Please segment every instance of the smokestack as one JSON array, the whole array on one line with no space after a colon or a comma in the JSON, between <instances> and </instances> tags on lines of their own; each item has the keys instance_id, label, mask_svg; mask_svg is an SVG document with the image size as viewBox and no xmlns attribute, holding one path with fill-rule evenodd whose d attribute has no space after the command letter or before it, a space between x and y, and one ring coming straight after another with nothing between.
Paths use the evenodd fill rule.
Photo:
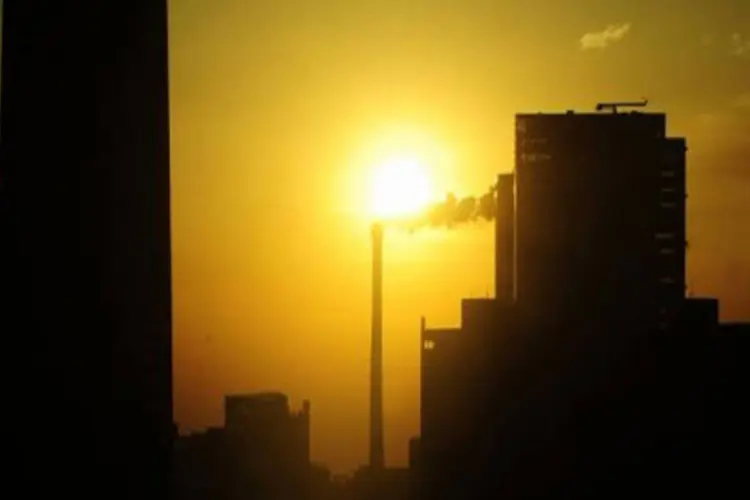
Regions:
<instances>
[{"instance_id":1,"label":"smokestack","mask_svg":"<svg viewBox=\"0 0 750 500\"><path fill-rule=\"evenodd\" d=\"M497 300L508 303L513 303L515 296L515 279L514 275L515 261L515 239L514 234L515 230L514 201L514 173L498 174L496 190L495 205L495 295Z\"/></svg>"},{"instance_id":2,"label":"smokestack","mask_svg":"<svg viewBox=\"0 0 750 500\"><path fill-rule=\"evenodd\" d=\"M370 425L370 469L375 470L381 470L385 468L384 457L383 395L382 364L383 357L382 350L383 331L382 326L382 290L383 268L382 256L383 250L383 227L379 222L372 225L372 315L371 350Z\"/></svg>"}]
</instances>

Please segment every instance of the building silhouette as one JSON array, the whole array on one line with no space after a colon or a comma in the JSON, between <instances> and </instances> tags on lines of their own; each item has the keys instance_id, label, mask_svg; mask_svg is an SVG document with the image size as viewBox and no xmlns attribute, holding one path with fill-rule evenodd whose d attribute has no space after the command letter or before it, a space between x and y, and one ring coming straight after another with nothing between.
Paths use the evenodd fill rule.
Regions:
<instances>
[{"instance_id":1,"label":"building silhouette","mask_svg":"<svg viewBox=\"0 0 750 500\"><path fill-rule=\"evenodd\" d=\"M152 0L119 0L104 2L9 0L3 1L0 193L0 293L3 297L0 330L4 333L5 375L8 428L15 429L6 450L13 459L6 475L8 490L15 481L21 496L40 499L50 494L110 498L168 498L172 439L169 117L167 47L167 1Z\"/></svg>"},{"instance_id":2,"label":"building silhouette","mask_svg":"<svg viewBox=\"0 0 750 500\"><path fill-rule=\"evenodd\" d=\"M378 500L382 499L405 500L413 498L412 478L410 469L405 467L385 467L377 470L368 465L358 469L348 482L349 492L353 500Z\"/></svg>"},{"instance_id":3,"label":"building silhouette","mask_svg":"<svg viewBox=\"0 0 750 500\"><path fill-rule=\"evenodd\" d=\"M747 358L750 325L719 325L718 300L685 298L685 139L666 137L666 115L646 113L567 113L561 114L522 114L516 116L516 164L513 173L498 176L496 209L496 298L462 300L460 328L428 328L423 318L421 337L421 434L418 454L420 498L562 498L625 497L648 492L672 496L689 492L715 495L742 487L740 463L732 456L748 446L747 415L739 390L748 370L740 360Z\"/></svg>"},{"instance_id":4,"label":"building silhouette","mask_svg":"<svg viewBox=\"0 0 750 500\"><path fill-rule=\"evenodd\" d=\"M310 402L304 401L301 411L291 412L287 396L280 393L261 393L255 394L225 396L225 425L179 438L176 449L176 481L177 497L182 500L231 500L243 498L275 499L310 498L314 486L320 489L319 471L312 467L310 460Z\"/></svg>"},{"instance_id":5,"label":"building silhouette","mask_svg":"<svg viewBox=\"0 0 750 500\"><path fill-rule=\"evenodd\" d=\"M685 258L686 240L685 217L685 139L667 137L665 114L632 112L614 113L525 114L516 116L515 162L516 206L516 252L517 299L520 307L552 313L556 321L592 321L599 315L607 323L624 314L629 323L640 322L649 326L658 314L670 314L685 296Z\"/></svg>"}]
</instances>

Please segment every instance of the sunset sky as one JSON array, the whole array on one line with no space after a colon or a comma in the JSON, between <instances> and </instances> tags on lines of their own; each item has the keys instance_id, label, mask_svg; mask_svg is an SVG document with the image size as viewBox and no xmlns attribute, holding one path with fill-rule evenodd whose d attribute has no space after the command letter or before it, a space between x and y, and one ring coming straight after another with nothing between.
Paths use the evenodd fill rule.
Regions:
<instances>
[{"instance_id":1,"label":"sunset sky","mask_svg":"<svg viewBox=\"0 0 750 500\"><path fill-rule=\"evenodd\" d=\"M223 394L277 389L289 394L295 407L308 397L312 402L313 458L341 471L354 469L367 458L370 247L369 180L373 164L401 151L420 157L428 167L434 193L482 194L498 172L512 169L513 117L516 112L591 110L598 101L651 99L651 110L668 112L669 134L687 136L689 148L689 282L695 295L719 296L724 319L750 318L750 4L748 0L410 0L172 0L171 41L175 408L177 421L188 430L221 423ZM488 223L453 230L385 235L385 395L386 449L389 465L405 464L408 439L418 433L418 343L420 315L432 326L458 324L460 299L493 293L492 231Z\"/></svg>"}]
</instances>

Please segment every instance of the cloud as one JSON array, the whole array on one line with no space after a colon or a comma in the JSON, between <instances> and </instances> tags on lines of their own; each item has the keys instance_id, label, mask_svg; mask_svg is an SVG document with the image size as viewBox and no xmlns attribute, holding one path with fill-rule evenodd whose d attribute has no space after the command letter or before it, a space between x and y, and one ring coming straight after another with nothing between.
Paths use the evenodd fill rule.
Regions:
<instances>
[{"instance_id":1,"label":"cloud","mask_svg":"<svg viewBox=\"0 0 750 500\"><path fill-rule=\"evenodd\" d=\"M735 107L741 108L750 111L750 90L738 96L734 103Z\"/></svg>"},{"instance_id":2,"label":"cloud","mask_svg":"<svg viewBox=\"0 0 750 500\"><path fill-rule=\"evenodd\" d=\"M612 43L620 40L629 32L631 27L630 23L621 23L607 26L604 30L597 32L592 32L584 34L579 41L582 50L593 49L603 49Z\"/></svg>"},{"instance_id":3,"label":"cloud","mask_svg":"<svg viewBox=\"0 0 750 500\"><path fill-rule=\"evenodd\" d=\"M739 33L734 33L731 38L731 45L733 54L741 57L744 56L750 56L750 39L745 38Z\"/></svg>"}]
</instances>

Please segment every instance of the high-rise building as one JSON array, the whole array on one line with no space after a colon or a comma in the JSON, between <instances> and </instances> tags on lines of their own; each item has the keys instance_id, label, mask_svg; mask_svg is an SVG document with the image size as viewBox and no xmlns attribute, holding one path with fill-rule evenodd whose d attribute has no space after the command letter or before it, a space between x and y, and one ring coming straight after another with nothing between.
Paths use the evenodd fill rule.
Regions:
<instances>
[{"instance_id":1,"label":"high-rise building","mask_svg":"<svg viewBox=\"0 0 750 500\"><path fill-rule=\"evenodd\" d=\"M685 140L666 138L666 118L664 114L644 113L568 113L561 114L520 114L516 116L515 174L516 196L517 299L522 308L540 312L557 322L575 322L585 319L626 320L630 323L653 324L664 309L679 302L685 295Z\"/></svg>"},{"instance_id":2,"label":"high-rise building","mask_svg":"<svg viewBox=\"0 0 750 500\"><path fill-rule=\"evenodd\" d=\"M18 480L22 496L76 495L116 499L168 498L173 437L171 342L170 195L167 4L164 0L110 0L106 2L7 0L3 1L0 196L0 293L3 297L0 329L3 333L7 389L3 391L10 428L14 428L12 470L6 471L8 481Z\"/></svg>"},{"instance_id":3,"label":"high-rise building","mask_svg":"<svg viewBox=\"0 0 750 500\"><path fill-rule=\"evenodd\" d=\"M419 489L424 498L526 498L595 497L648 489L674 495L690 492L737 489L745 478L735 457L750 441L745 410L738 395L746 374L747 339L742 338L743 327L720 326L717 299L685 299L685 140L665 138L665 116L660 114L564 114L517 115L517 171L498 178L496 230L496 299L464 299L459 328L430 329L421 321L421 419ZM515 259L515 280L507 271Z\"/></svg>"}]
</instances>

